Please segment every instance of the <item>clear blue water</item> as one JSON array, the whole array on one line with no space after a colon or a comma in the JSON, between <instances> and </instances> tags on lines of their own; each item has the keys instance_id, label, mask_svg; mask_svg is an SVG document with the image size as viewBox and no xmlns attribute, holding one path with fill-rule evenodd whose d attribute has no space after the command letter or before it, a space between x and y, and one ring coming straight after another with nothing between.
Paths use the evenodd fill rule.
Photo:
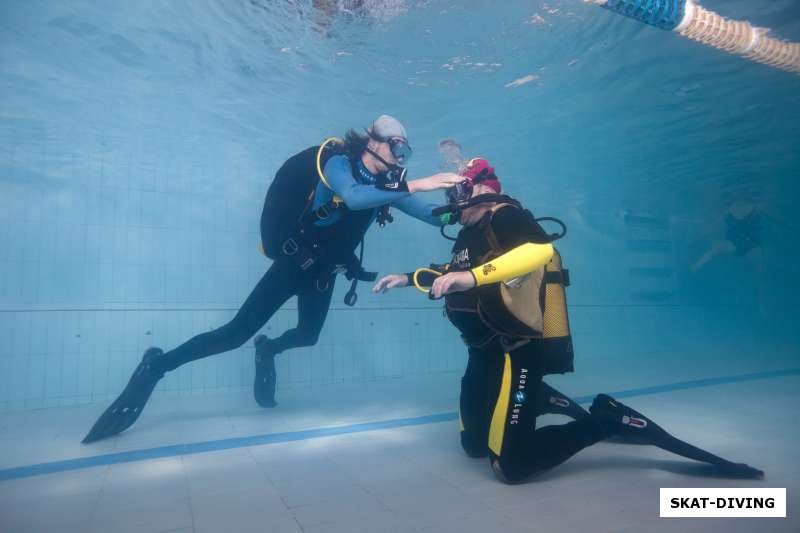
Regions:
<instances>
[{"instance_id":1,"label":"clear blue water","mask_svg":"<svg viewBox=\"0 0 800 533\"><path fill-rule=\"evenodd\" d=\"M300 1L151 1L143 2L3 2L0 6L0 411L91 403L104 404L120 390L144 348L153 344L169 348L230 318L269 264L257 251L259 209L276 168L291 154L351 127L365 127L379 113L392 113L405 123L415 150L410 172L419 177L440 169L437 141L455 137L468 153L489 156L508 190L538 214L563 217L571 232L560 247L574 279L569 294L579 370L625 363L627 385L648 386L680 380L796 366L797 236L800 77L715 51L578 1L369 1L370 13L328 17ZM340 283L320 345L288 354L278 362L282 388L460 372L465 362L463 347L438 307L411 290L376 298L362 284L359 305L351 311L341 303L345 283ZM403 271L448 257L448 246L434 230L399 214L394 225L367 233L366 266L384 272ZM160 384L162 394L213 394L245 390L252 380L252 347L183 367ZM765 213L762 260L722 255L694 273L688 267L724 233L720 221L732 203L753 202ZM731 18L746 19L787 40L800 41L800 5L792 1L707 1L703 5ZM266 333L278 333L296 320L292 301L270 322ZM663 363L659 374L649 369L653 357ZM531 83L510 85L529 75Z\"/></svg>"}]
</instances>

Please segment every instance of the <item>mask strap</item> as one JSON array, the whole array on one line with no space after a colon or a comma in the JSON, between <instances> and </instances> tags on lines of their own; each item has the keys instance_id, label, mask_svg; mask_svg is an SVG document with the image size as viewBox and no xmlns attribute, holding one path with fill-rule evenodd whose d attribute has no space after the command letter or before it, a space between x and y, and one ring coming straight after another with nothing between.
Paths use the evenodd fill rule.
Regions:
<instances>
[{"instance_id":1,"label":"mask strap","mask_svg":"<svg viewBox=\"0 0 800 533\"><path fill-rule=\"evenodd\" d=\"M490 174L488 168L485 168L473 178L470 181L475 185L486 179L490 179L494 174Z\"/></svg>"},{"instance_id":2,"label":"mask strap","mask_svg":"<svg viewBox=\"0 0 800 533\"><path fill-rule=\"evenodd\" d=\"M389 170L397 170L403 168L396 164L390 163L385 160L379 155L368 147L364 150L377 159L386 166L387 166Z\"/></svg>"}]
</instances>

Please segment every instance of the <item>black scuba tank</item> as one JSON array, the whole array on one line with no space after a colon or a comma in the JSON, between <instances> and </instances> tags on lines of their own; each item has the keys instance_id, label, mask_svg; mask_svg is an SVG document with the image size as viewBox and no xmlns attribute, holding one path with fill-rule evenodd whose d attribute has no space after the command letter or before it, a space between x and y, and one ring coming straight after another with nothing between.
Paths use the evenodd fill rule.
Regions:
<instances>
[{"instance_id":1,"label":"black scuba tank","mask_svg":"<svg viewBox=\"0 0 800 533\"><path fill-rule=\"evenodd\" d=\"M313 196L320 179L317 169L317 155L321 146L313 146L291 157L280 167L266 194L260 222L261 241L264 254L273 260L282 254L281 247L296 227L313 200ZM330 157L341 153L336 144L328 143L320 155L320 165L322 169Z\"/></svg>"}]
</instances>

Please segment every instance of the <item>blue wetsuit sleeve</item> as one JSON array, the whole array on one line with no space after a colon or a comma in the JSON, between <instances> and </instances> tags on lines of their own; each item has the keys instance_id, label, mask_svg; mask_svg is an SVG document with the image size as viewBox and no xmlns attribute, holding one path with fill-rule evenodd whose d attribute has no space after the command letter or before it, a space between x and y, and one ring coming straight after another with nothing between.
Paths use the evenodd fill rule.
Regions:
<instances>
[{"instance_id":1,"label":"blue wetsuit sleeve","mask_svg":"<svg viewBox=\"0 0 800 533\"><path fill-rule=\"evenodd\" d=\"M351 163L345 156L334 156L329 159L324 168L324 173L331 188L344 202L351 210L361 210L374 208L395 202L409 196L409 192L379 190L373 185L358 184L353 177Z\"/></svg>"},{"instance_id":2,"label":"blue wetsuit sleeve","mask_svg":"<svg viewBox=\"0 0 800 533\"><path fill-rule=\"evenodd\" d=\"M434 226L442 226L443 224L439 217L432 216L431 213L434 208L439 207L437 204L426 202L419 198L412 195L394 202L392 205L408 215Z\"/></svg>"}]
</instances>

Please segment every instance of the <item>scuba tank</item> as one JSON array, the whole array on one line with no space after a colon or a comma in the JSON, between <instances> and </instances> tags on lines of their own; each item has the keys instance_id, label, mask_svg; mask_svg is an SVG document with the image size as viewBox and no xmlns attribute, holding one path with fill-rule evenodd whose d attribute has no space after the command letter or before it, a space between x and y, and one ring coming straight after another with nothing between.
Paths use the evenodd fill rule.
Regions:
<instances>
[{"instance_id":1,"label":"scuba tank","mask_svg":"<svg viewBox=\"0 0 800 533\"><path fill-rule=\"evenodd\" d=\"M328 139L319 146L313 146L289 158L278 170L267 192L260 220L261 244L264 255L273 260L282 254L282 246L293 231L302 221L303 216L311 207L317 185L321 181L327 185L321 170L332 156L344 154L343 144L334 139Z\"/></svg>"},{"instance_id":2,"label":"scuba tank","mask_svg":"<svg viewBox=\"0 0 800 533\"><path fill-rule=\"evenodd\" d=\"M315 193L320 182L327 187L331 188L323 172L325 165L332 156L346 154L343 141L335 138L328 138L319 146L310 147L287 160L278 171L267 192L260 220L262 254L274 260L284 255L291 260L303 271L311 271L321 266L330 266L334 272L343 272L351 282L351 287L345 297L345 304L352 307L357 301L356 286L358 281L375 281L377 273L363 271L363 234L372 217L369 211L354 211L348 219L351 231L360 231L360 252L358 257L351 253L349 259L331 261L331 257L326 257L326 242L321 241L314 223L326 219L339 209L348 210L343 201L335 195L332 200L313 209ZM379 211L378 220L381 226L392 221L387 206ZM320 273L324 277L332 271L325 271ZM359 180L353 168L354 179Z\"/></svg>"}]
</instances>

